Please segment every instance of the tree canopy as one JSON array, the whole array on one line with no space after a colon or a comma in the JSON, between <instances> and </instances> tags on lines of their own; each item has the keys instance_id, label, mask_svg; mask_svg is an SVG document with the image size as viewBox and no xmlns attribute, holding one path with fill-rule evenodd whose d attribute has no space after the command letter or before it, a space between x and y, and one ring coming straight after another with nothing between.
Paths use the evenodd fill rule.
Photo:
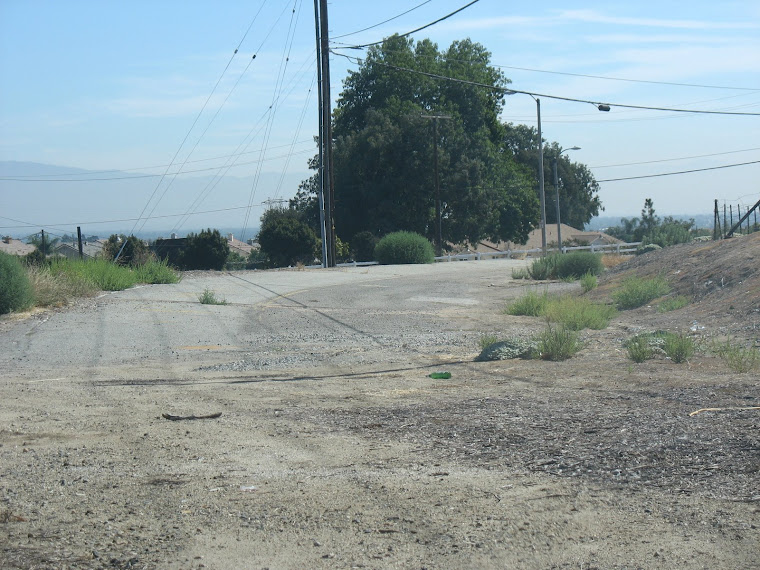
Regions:
<instances>
[{"instance_id":1,"label":"tree canopy","mask_svg":"<svg viewBox=\"0 0 760 570\"><path fill-rule=\"evenodd\" d=\"M572 162L563 152L559 144L555 142L547 144L544 140L544 172L546 199L546 211L547 223L556 223L556 211L554 205L554 179L552 163L556 157L559 185L560 210L561 222L582 230L586 224L603 209L598 193L599 185L588 168L584 164ZM511 152L517 161L535 172L537 171L537 156L538 134L536 129L526 125L509 123L505 125L506 132L505 139L506 148Z\"/></svg>"},{"instance_id":2,"label":"tree canopy","mask_svg":"<svg viewBox=\"0 0 760 570\"><path fill-rule=\"evenodd\" d=\"M359 232L369 232L378 237L397 231L413 231L434 240L437 231L434 156L437 146L444 243L475 243L481 240L525 242L528 234L539 222L536 130L522 125L503 124L500 120L509 81L500 70L490 64L490 53L481 45L468 39L454 42L441 52L436 44L427 39L418 42L395 35L368 49L366 58L345 78L333 117L333 146L335 193L335 224L337 235L350 241ZM562 221L580 228L601 210L597 184L586 166L570 162L555 142L544 151L558 156ZM317 176L304 181L290 206L304 214L304 220L318 231ZM551 159L545 161L547 197L552 187ZM549 222L556 220L554 209L549 207L546 214ZM432 116L441 116L434 129Z\"/></svg>"},{"instance_id":3,"label":"tree canopy","mask_svg":"<svg viewBox=\"0 0 760 570\"><path fill-rule=\"evenodd\" d=\"M358 232L369 231L378 236L401 230L415 232L433 239L436 231L436 194L433 169L434 145L438 146L439 176L444 240L456 243L486 239L523 241L538 217L538 203L530 173L501 150L505 129L498 119L504 102L502 88L509 82L499 70L489 64L490 54L484 47L469 40L456 41L444 52L428 39L420 41L394 36L368 49L367 58L345 80L334 115L335 221L337 234L350 238ZM492 89L411 73L408 69L489 85ZM437 123L438 140L433 141L433 121L426 116L446 116Z\"/></svg>"}]
</instances>

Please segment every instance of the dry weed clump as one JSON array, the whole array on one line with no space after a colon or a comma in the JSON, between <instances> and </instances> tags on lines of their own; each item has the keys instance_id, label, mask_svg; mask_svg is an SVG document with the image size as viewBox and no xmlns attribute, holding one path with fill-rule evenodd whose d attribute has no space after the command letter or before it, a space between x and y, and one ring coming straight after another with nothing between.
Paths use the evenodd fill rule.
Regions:
<instances>
[{"instance_id":1,"label":"dry weed clump","mask_svg":"<svg viewBox=\"0 0 760 570\"><path fill-rule=\"evenodd\" d=\"M33 289L36 306L51 307L64 306L71 300L78 297L90 297L96 294L98 290L97 286L91 281L64 273L52 273L48 267L31 266L26 270Z\"/></svg>"},{"instance_id":2,"label":"dry weed clump","mask_svg":"<svg viewBox=\"0 0 760 570\"><path fill-rule=\"evenodd\" d=\"M632 258L630 256L624 255L614 253L616 254L602 254L602 263L606 270L617 266Z\"/></svg>"}]
</instances>

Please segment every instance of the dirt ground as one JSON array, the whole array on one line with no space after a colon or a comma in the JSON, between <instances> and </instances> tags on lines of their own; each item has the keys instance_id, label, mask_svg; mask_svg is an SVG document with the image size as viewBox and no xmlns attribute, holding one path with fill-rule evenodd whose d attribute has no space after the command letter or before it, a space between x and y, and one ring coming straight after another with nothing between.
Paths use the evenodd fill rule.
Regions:
<instances>
[{"instance_id":1,"label":"dirt ground","mask_svg":"<svg viewBox=\"0 0 760 570\"><path fill-rule=\"evenodd\" d=\"M573 359L560 363L523 360L474 363L479 335L526 335L544 328L538 319L506 316L498 309L533 285L504 276L486 280L469 292L494 301L471 305L443 304L407 319L400 307L388 307L400 320L398 337L377 335L378 342L345 348L339 337L304 339L298 353L334 348L334 358L322 361L289 360L295 349L282 343L277 366L239 367L209 353L207 365L178 365L178 374L160 377L151 362L44 376L5 371L0 381L0 568L519 568L580 569L760 568L760 409L760 387L757 371L738 375L710 353L699 353L684 365L660 358L636 365L627 359L621 342L637 332L661 329L690 332L704 344L719 337L760 345L760 234L724 242L686 245L641 256L609 272L592 295L601 300L625 276L662 274L693 303L675 312L658 314L655 305L621 313L605 331L584 331L585 348ZM320 299L308 291L277 299L265 311L295 318ZM350 314L368 312L346 289L336 293L342 305L328 313L333 321L352 324ZM220 413L220 418L172 421L160 414ZM429 372L449 370L451 379L433 380ZM551 290L577 290L577 285L555 283Z\"/></svg>"}]
</instances>

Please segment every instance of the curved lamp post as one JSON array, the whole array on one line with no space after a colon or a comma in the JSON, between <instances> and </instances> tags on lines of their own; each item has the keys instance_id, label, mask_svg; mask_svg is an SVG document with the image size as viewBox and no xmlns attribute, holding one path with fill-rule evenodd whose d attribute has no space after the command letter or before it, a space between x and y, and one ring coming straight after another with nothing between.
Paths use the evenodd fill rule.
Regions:
<instances>
[{"instance_id":1,"label":"curved lamp post","mask_svg":"<svg viewBox=\"0 0 760 570\"><path fill-rule=\"evenodd\" d=\"M557 168L558 160L556 155L553 159L553 169L555 192L556 206L556 210L558 250L559 253L563 253L562 244L560 211L559 192L558 175ZM566 150L569 151L579 150L582 148L575 146L564 150L560 147L559 156Z\"/></svg>"}]
</instances>

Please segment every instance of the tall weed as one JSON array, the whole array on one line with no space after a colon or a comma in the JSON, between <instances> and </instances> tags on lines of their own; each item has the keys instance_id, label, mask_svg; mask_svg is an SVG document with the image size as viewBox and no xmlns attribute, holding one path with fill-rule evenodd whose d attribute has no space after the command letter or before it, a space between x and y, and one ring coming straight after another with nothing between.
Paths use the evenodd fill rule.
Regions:
<instances>
[{"instance_id":1,"label":"tall weed","mask_svg":"<svg viewBox=\"0 0 760 570\"><path fill-rule=\"evenodd\" d=\"M613 292L612 297L619 308L624 310L637 308L642 306L657 298L664 296L670 292L670 287L667 282L663 277L648 278L631 277L623 281L621 289Z\"/></svg>"}]
</instances>

